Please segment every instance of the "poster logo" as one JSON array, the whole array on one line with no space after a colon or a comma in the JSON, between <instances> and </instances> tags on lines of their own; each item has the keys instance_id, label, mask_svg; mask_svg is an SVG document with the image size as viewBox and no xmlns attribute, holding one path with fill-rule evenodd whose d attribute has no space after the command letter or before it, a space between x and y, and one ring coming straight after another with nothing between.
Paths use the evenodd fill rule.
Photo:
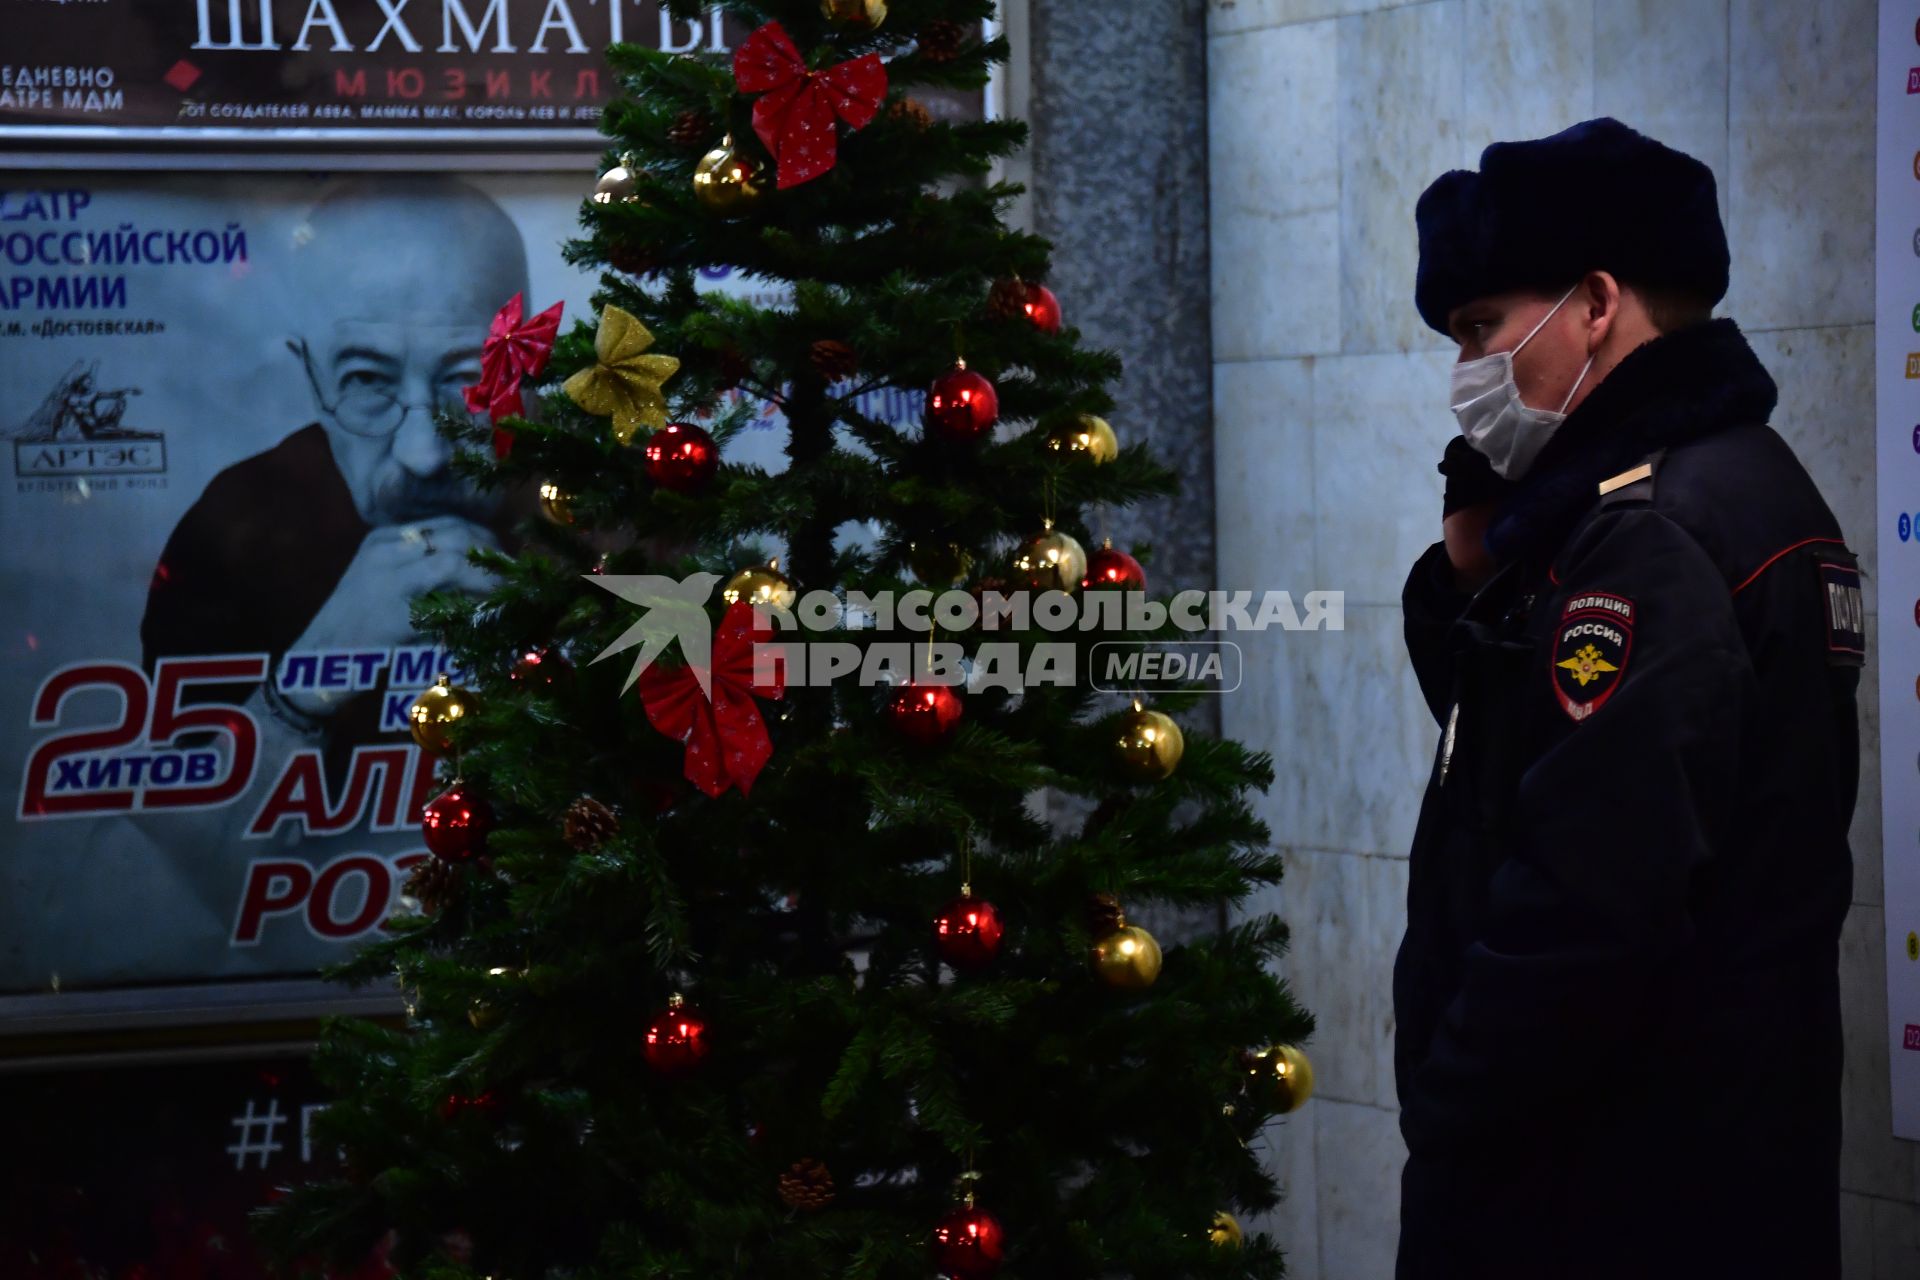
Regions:
<instances>
[{"instance_id":1,"label":"poster logo","mask_svg":"<svg viewBox=\"0 0 1920 1280\"><path fill-rule=\"evenodd\" d=\"M1905 378L1909 380L1920 379L1920 353L1909 353L1906 357Z\"/></svg>"},{"instance_id":2,"label":"poster logo","mask_svg":"<svg viewBox=\"0 0 1920 1280\"><path fill-rule=\"evenodd\" d=\"M125 421L133 398L142 392L135 386L103 387L98 376L98 361L71 365L29 417L12 433L16 477L26 479L101 475L160 474L167 470L164 433L137 428Z\"/></svg>"}]
</instances>

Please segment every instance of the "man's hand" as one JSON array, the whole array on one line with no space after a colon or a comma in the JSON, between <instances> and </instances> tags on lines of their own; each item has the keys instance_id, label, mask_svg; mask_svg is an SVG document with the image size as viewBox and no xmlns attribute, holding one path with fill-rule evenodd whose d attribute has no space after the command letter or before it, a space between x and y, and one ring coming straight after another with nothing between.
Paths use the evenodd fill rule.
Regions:
<instances>
[{"instance_id":1,"label":"man's hand","mask_svg":"<svg viewBox=\"0 0 1920 1280\"><path fill-rule=\"evenodd\" d=\"M1454 511L1443 518L1443 536L1448 556L1454 569L1456 585L1463 591L1477 591L1495 572L1497 566L1486 546L1485 538L1496 504L1488 502Z\"/></svg>"},{"instance_id":2,"label":"man's hand","mask_svg":"<svg viewBox=\"0 0 1920 1280\"><path fill-rule=\"evenodd\" d=\"M1495 473L1484 456L1472 448L1462 436L1455 436L1449 443L1437 468L1446 480L1443 498L1443 536L1458 588L1472 592L1490 578L1497 567L1486 547L1485 536L1496 506L1514 487Z\"/></svg>"},{"instance_id":3,"label":"man's hand","mask_svg":"<svg viewBox=\"0 0 1920 1280\"><path fill-rule=\"evenodd\" d=\"M427 520L377 528L367 535L335 590L293 647L295 651L395 647L407 644L416 636L409 617L412 598L440 589L485 592L493 586L489 575L466 561L470 548L499 549L493 533L458 516L443 516ZM304 714L322 718L337 709L338 691L302 690L285 693L286 701Z\"/></svg>"}]
</instances>

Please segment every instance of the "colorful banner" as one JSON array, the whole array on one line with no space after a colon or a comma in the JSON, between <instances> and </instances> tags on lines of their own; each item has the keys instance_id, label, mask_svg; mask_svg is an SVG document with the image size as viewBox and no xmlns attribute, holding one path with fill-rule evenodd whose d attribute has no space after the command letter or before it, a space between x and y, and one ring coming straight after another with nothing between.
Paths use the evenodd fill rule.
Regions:
<instances>
[{"instance_id":1,"label":"colorful banner","mask_svg":"<svg viewBox=\"0 0 1920 1280\"><path fill-rule=\"evenodd\" d=\"M1920 0L1880 0L1876 294L1877 453L1879 584L1880 752L1883 816L1883 866L1893 1133L1900 1137L1920 1140Z\"/></svg>"}]
</instances>

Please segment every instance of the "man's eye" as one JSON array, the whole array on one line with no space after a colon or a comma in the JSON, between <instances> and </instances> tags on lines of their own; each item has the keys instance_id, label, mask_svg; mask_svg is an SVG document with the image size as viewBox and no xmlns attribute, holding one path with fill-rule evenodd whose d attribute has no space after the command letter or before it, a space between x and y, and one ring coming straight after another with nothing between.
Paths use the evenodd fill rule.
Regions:
<instances>
[{"instance_id":1,"label":"man's eye","mask_svg":"<svg viewBox=\"0 0 1920 1280\"><path fill-rule=\"evenodd\" d=\"M366 388L384 388L390 386L390 380L384 375L374 370L349 370L342 374L340 380L341 387L346 390L354 390Z\"/></svg>"}]
</instances>

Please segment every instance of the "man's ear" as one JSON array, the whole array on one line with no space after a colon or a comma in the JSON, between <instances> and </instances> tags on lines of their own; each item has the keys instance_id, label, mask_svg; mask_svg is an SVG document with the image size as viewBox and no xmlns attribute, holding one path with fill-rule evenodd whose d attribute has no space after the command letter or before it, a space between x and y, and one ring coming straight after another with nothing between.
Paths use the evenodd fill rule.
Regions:
<instances>
[{"instance_id":1,"label":"man's ear","mask_svg":"<svg viewBox=\"0 0 1920 1280\"><path fill-rule=\"evenodd\" d=\"M1603 345L1619 319L1623 299L1622 288L1617 278L1607 271L1591 271L1582 282L1582 292L1588 333L1587 346L1590 354Z\"/></svg>"}]
</instances>

